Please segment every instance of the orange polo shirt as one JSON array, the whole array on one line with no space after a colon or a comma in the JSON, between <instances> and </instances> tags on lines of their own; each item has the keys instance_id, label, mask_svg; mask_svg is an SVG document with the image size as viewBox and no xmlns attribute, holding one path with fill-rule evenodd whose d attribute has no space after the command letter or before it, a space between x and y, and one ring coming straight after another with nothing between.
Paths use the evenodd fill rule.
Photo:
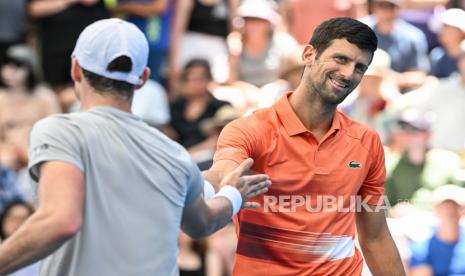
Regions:
<instances>
[{"instance_id":1,"label":"orange polo shirt","mask_svg":"<svg viewBox=\"0 0 465 276\"><path fill-rule=\"evenodd\" d=\"M272 107L259 110L247 117L235 121L226 126L220 136L214 160L232 160L239 163L249 157L255 159L252 171L268 174L273 184L265 195L258 196L253 200L261 203L261 208L241 210L236 219L239 234L234 275L258 275L262 276L283 275L360 275L362 270L362 257L354 244L356 211L364 207L356 202L380 206L383 202L385 172L383 148L378 135L372 130L350 119L338 110L335 114L329 131L319 142L304 126L291 107L288 98L291 94L290 92Z\"/></svg>"}]
</instances>

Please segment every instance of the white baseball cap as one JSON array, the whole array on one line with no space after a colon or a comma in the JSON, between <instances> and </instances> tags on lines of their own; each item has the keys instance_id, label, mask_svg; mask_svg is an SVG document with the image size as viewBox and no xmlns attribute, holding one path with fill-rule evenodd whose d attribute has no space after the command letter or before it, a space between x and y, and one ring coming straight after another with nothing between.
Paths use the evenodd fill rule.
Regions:
<instances>
[{"instance_id":1,"label":"white baseball cap","mask_svg":"<svg viewBox=\"0 0 465 276\"><path fill-rule=\"evenodd\" d=\"M436 205L437 205L447 200L450 200L455 202L459 205L463 207L465 207L465 188L456 185L448 184L446 185L440 186L434 190L433 195L433 200L435 204Z\"/></svg>"},{"instance_id":2,"label":"white baseball cap","mask_svg":"<svg viewBox=\"0 0 465 276\"><path fill-rule=\"evenodd\" d=\"M134 24L115 18L111 18L97 21L86 27L80 34L73 52L72 57L76 58L81 67L88 71L107 78L115 80L124 81L135 85L143 83L140 77L142 75L147 64L149 48L148 43L144 35ZM116 58L122 56L128 56L132 62L132 70L128 72L107 71L107 66Z\"/></svg>"},{"instance_id":3,"label":"white baseball cap","mask_svg":"<svg viewBox=\"0 0 465 276\"><path fill-rule=\"evenodd\" d=\"M281 19L280 16L276 11L273 2L266 0L244 0L238 8L238 15L243 18L256 18L268 21L272 24L275 25L279 23Z\"/></svg>"},{"instance_id":4,"label":"white baseball cap","mask_svg":"<svg viewBox=\"0 0 465 276\"><path fill-rule=\"evenodd\" d=\"M447 10L441 14L440 15L440 20L442 24L444 24L455 27L459 29L463 32L465 32L465 11L461 9L456 8L452 8Z\"/></svg>"}]
</instances>

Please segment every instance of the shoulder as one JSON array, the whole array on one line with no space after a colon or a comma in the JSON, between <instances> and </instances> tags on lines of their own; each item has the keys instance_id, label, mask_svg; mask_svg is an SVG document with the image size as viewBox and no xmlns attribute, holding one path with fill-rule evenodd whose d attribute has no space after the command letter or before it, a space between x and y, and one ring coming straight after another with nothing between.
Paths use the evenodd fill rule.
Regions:
<instances>
[{"instance_id":1,"label":"shoulder","mask_svg":"<svg viewBox=\"0 0 465 276\"><path fill-rule=\"evenodd\" d=\"M379 135L375 130L369 127L351 119L346 115L339 111L338 110L339 117L342 121L341 123L345 125L344 130L347 136L360 141L361 145L367 150L370 151L376 148L376 149L380 147L381 143Z\"/></svg>"},{"instance_id":2,"label":"shoulder","mask_svg":"<svg viewBox=\"0 0 465 276\"><path fill-rule=\"evenodd\" d=\"M234 121L230 123L231 126L253 133L265 133L274 129L277 122L277 117L272 107L266 107L268 108L263 108L255 110L241 118Z\"/></svg>"},{"instance_id":3,"label":"shoulder","mask_svg":"<svg viewBox=\"0 0 465 276\"><path fill-rule=\"evenodd\" d=\"M417 27L411 24L404 20L400 19L399 19L397 23L397 26L396 31L401 34L405 37L412 39L417 40L421 39L422 40L426 39L424 33Z\"/></svg>"},{"instance_id":4,"label":"shoulder","mask_svg":"<svg viewBox=\"0 0 465 276\"><path fill-rule=\"evenodd\" d=\"M45 134L49 136L55 136L57 137L61 135L64 136L73 136L78 134L80 128L78 121L74 118L76 118L76 114L54 114L42 119L35 123L32 129L31 134L31 138L39 134Z\"/></svg>"}]
</instances>

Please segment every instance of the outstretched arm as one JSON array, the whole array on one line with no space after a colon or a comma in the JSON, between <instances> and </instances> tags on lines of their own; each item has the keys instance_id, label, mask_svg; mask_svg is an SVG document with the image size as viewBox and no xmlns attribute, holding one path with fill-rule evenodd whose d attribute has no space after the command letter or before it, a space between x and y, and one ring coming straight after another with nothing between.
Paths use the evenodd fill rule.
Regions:
<instances>
[{"instance_id":1,"label":"outstretched arm","mask_svg":"<svg viewBox=\"0 0 465 276\"><path fill-rule=\"evenodd\" d=\"M253 163L252 159L247 159L229 173L225 175L220 184L220 192L206 203L201 195L192 205L185 207L182 220L182 227L183 231L193 238L198 239L213 233L227 224L237 211L238 207L253 208L259 207L257 204L246 203L247 200L258 195L266 192L271 184L266 175L240 176L249 170ZM222 192L226 190L233 191L235 188L235 194L232 194L232 198L226 194L222 195Z\"/></svg>"}]
</instances>

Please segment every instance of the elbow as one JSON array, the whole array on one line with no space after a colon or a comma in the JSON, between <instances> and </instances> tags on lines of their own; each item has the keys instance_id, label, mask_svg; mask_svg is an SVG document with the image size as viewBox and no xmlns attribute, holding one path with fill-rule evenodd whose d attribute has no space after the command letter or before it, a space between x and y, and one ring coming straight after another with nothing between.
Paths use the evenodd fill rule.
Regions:
<instances>
[{"instance_id":1,"label":"elbow","mask_svg":"<svg viewBox=\"0 0 465 276\"><path fill-rule=\"evenodd\" d=\"M73 237L80 231L82 224L82 218L80 217L69 217L67 218L55 218L53 222L52 223L55 227L54 239L57 240L67 240Z\"/></svg>"}]
</instances>

